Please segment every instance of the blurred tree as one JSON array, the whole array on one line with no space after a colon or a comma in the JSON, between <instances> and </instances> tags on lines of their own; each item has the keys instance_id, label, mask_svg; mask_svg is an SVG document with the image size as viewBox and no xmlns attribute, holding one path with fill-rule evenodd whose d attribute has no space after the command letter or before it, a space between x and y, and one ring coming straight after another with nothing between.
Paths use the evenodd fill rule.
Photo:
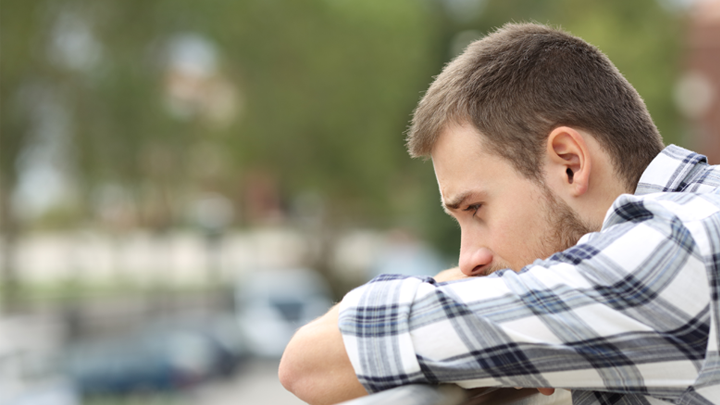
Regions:
<instances>
[{"instance_id":1,"label":"blurred tree","mask_svg":"<svg viewBox=\"0 0 720 405\"><path fill-rule=\"evenodd\" d=\"M0 61L0 113L0 238L0 257L2 257L0 280L0 293L5 307L12 305L17 282L14 264L14 251L18 230L18 223L12 212L11 196L16 185L17 173L15 162L27 139L30 125L28 112L17 106L21 103L17 88L19 84L27 82L32 73L28 68L29 61L32 57L32 43L37 34L37 27L32 22L33 7L21 7L19 2L8 4L4 1L0 15L0 48L4 54ZM8 54L14 56L8 59Z\"/></svg>"},{"instance_id":2,"label":"blurred tree","mask_svg":"<svg viewBox=\"0 0 720 405\"><path fill-rule=\"evenodd\" d=\"M269 172L277 176L283 189L292 194L310 189L321 193L331 201L330 210L339 216L347 218L359 213L366 220L374 215L387 214L388 197L393 191L387 181L409 165L404 151L402 134L410 112L429 79L435 64L433 53L435 24L424 8L412 1L383 2L379 1L356 2L301 1L278 7L268 2L251 2L247 14L260 17L234 24L230 21L214 25L217 32L222 25L237 27L220 38L226 49L238 49L231 55L243 77L247 106L242 123L233 142L236 159L246 167Z\"/></svg>"},{"instance_id":3,"label":"blurred tree","mask_svg":"<svg viewBox=\"0 0 720 405\"><path fill-rule=\"evenodd\" d=\"M15 194L24 175L20 158L30 150L52 142L64 144L60 164L42 163L42 155L24 166L47 164L51 171L64 171L74 191L75 223L100 222L110 228L137 225L159 230L184 223L193 195L208 191L236 198L242 190L243 174L258 172L275 179L283 194L291 196L312 190L329 202L329 218L370 219L388 214L392 191L387 181L412 163L405 157L402 132L410 112L433 69L433 18L422 5L409 0L386 4L380 1L358 3L308 0L298 2L154 1L97 2L81 0L23 2L7 0L3 4L2 112L3 154L3 233L10 237L20 216L11 214L11 196ZM113 215L120 199L130 214ZM34 184L36 195L49 191L42 182ZM53 114L44 114L37 107L44 103Z\"/></svg>"},{"instance_id":4,"label":"blurred tree","mask_svg":"<svg viewBox=\"0 0 720 405\"><path fill-rule=\"evenodd\" d=\"M677 117L669 95L678 52L679 26L677 16L670 15L653 0L592 2L564 0L444 0L412 1L250 0L246 1L132 0L98 2L89 0L3 0L0 19L2 58L0 62L0 137L0 217L5 250L11 245L20 225L33 225L12 213L11 197L18 194L26 168L43 161L42 154L29 153L55 141L62 161L48 166L65 175L73 197L66 201L65 223L98 222L119 232L133 225L159 230L187 223L192 201L203 193L220 194L241 205L247 176L273 179L285 201L310 193L322 199L326 220L335 227L347 224L382 227L396 225L413 227L448 252L457 251L459 232L437 206L438 196L431 165L407 158L402 135L415 105L431 78L470 41L511 20L533 20L560 25L605 51L645 99L667 142L677 142ZM3 253L5 280L13 280L10 253ZM40 183L40 194L51 189Z\"/></svg>"}]
</instances>

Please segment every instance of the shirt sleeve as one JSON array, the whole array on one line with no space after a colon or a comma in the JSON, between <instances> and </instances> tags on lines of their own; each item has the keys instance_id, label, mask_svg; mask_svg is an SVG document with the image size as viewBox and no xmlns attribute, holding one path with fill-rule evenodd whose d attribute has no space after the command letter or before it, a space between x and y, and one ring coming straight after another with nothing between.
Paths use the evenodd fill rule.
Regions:
<instances>
[{"instance_id":1,"label":"shirt sleeve","mask_svg":"<svg viewBox=\"0 0 720 405\"><path fill-rule=\"evenodd\" d=\"M602 232L587 235L574 247L528 266L518 273L505 269L490 276L437 284L433 279L383 275L350 292L341 303L339 325L347 351L359 380L370 393L409 383L455 383L465 388L496 386L523 387L550 387L649 395L661 398L677 398L697 377L707 347L710 324L710 296L704 256L695 239L703 236L702 209L686 207L688 217L682 220L676 215L678 203L624 195L614 205L605 222Z\"/></svg>"}]
</instances>

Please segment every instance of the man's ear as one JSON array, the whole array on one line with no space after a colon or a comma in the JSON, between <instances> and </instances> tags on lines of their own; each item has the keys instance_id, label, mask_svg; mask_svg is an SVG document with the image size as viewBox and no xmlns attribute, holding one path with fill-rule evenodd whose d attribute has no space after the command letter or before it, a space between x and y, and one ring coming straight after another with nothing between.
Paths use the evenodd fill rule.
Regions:
<instances>
[{"instance_id":1,"label":"man's ear","mask_svg":"<svg viewBox=\"0 0 720 405\"><path fill-rule=\"evenodd\" d=\"M547 155L549 160L546 175L551 177L551 181L556 184L560 183L572 196L579 197L587 192L589 185L591 170L591 160L588 147L581 133L570 127L562 126L554 129L549 135L547 141Z\"/></svg>"}]
</instances>

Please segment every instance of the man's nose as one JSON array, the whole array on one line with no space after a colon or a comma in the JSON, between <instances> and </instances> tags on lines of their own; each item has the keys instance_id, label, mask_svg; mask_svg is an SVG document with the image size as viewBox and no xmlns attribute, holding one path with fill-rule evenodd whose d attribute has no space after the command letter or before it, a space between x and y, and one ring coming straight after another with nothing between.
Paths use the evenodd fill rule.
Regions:
<instances>
[{"instance_id":1,"label":"man's nose","mask_svg":"<svg viewBox=\"0 0 720 405\"><path fill-rule=\"evenodd\" d=\"M490 266L493 260L493 254L491 250L485 247L467 247L462 245L460 254L459 263L459 267L464 274L468 276L472 276L487 275L485 273Z\"/></svg>"}]
</instances>

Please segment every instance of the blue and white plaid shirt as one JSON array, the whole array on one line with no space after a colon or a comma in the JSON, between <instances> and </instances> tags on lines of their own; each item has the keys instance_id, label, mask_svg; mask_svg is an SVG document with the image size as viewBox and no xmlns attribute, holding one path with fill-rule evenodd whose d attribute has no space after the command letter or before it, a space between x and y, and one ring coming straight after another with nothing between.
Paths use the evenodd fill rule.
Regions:
<instances>
[{"instance_id":1,"label":"blue and white plaid shirt","mask_svg":"<svg viewBox=\"0 0 720 405\"><path fill-rule=\"evenodd\" d=\"M671 145L655 158L642 176L635 195L620 195L606 215L601 231L583 236L578 244L547 259L538 260L518 273L505 269L489 276L442 283L426 278L383 275L350 292L341 303L339 325L350 360L359 379L370 393L406 384L452 382L464 387L551 387L571 389L574 404L654 404L659 403L720 404L720 357L718 350L720 260L720 167L708 166L705 157Z\"/></svg>"}]
</instances>

